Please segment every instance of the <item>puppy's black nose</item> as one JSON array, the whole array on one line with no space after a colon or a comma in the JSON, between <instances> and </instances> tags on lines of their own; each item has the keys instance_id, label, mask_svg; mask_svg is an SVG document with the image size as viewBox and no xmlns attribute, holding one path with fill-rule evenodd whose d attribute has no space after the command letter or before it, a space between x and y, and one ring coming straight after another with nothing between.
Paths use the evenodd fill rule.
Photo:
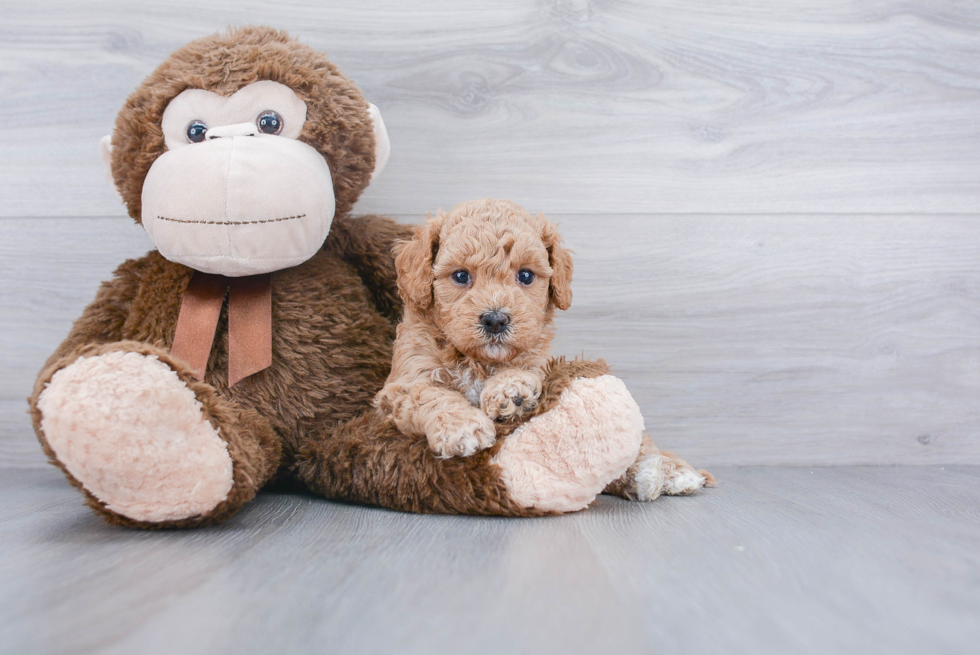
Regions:
<instances>
[{"instance_id":1,"label":"puppy's black nose","mask_svg":"<svg viewBox=\"0 0 980 655\"><path fill-rule=\"evenodd\" d=\"M496 310L483 313L480 317L480 320L483 330L488 333L494 335L500 334L506 330L510 320L510 316L503 312Z\"/></svg>"}]
</instances>

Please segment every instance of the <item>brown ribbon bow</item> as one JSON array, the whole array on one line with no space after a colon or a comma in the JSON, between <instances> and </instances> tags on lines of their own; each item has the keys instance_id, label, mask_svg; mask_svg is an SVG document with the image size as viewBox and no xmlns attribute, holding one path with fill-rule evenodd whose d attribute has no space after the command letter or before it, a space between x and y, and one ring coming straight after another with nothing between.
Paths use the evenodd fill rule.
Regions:
<instances>
[{"instance_id":1,"label":"brown ribbon bow","mask_svg":"<svg viewBox=\"0 0 980 655\"><path fill-rule=\"evenodd\" d=\"M196 379L203 379L211 350L224 298L228 295L228 387L232 386L241 380L270 366L272 361L271 290L270 274L231 278L225 276L195 272L183 296L171 352L176 357L190 364Z\"/></svg>"}]
</instances>

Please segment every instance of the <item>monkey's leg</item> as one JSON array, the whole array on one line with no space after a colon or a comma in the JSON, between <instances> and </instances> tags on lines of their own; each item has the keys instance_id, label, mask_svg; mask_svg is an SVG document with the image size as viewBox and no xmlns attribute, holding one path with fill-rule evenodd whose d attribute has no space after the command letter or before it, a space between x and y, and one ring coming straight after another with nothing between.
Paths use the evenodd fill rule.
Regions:
<instances>
[{"instance_id":1,"label":"monkey's leg","mask_svg":"<svg viewBox=\"0 0 980 655\"><path fill-rule=\"evenodd\" d=\"M639 455L636 460L623 475L608 486L603 493L619 496L628 500L650 501L663 494L672 495L688 495L706 486L714 486L715 480L713 474L701 469L696 470L684 460L669 452L660 450L649 436L644 436Z\"/></svg>"},{"instance_id":2,"label":"monkey's leg","mask_svg":"<svg viewBox=\"0 0 980 655\"><path fill-rule=\"evenodd\" d=\"M313 436L302 448L297 465L297 475L310 489L329 498L342 499L413 512L528 516L582 510L636 459L642 434L642 419L638 409L620 381L607 374L605 365L598 362L561 362L554 362L545 383L538 414L489 449L468 457L439 459L429 448L424 437L408 437L398 433L391 424L372 411L338 427Z\"/></svg>"},{"instance_id":3,"label":"monkey's leg","mask_svg":"<svg viewBox=\"0 0 980 655\"><path fill-rule=\"evenodd\" d=\"M131 340L80 347L50 363L41 373L29 402L36 432L49 459L63 470L72 484L84 491L89 505L112 523L138 527L192 527L226 519L252 497L278 466L280 443L270 424L253 410L241 408L192 376L188 366L155 346Z\"/></svg>"}]
</instances>

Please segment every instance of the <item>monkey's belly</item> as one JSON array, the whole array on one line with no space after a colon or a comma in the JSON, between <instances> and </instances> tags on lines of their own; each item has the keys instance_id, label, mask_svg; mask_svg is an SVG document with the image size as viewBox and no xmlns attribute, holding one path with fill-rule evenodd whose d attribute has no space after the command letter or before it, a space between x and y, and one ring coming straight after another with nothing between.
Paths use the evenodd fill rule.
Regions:
<instances>
[{"instance_id":1,"label":"monkey's belly","mask_svg":"<svg viewBox=\"0 0 980 655\"><path fill-rule=\"evenodd\" d=\"M309 435L358 416L370 408L374 397L384 384L390 370L394 327L375 307L362 280L351 266L335 257L322 251L302 265L273 274L273 363L271 367L239 382L229 390L226 385L227 355L227 324L223 316L215 340L215 353L206 380L243 405L254 408L266 417L283 438L283 462L288 464L292 454Z\"/></svg>"}]
</instances>

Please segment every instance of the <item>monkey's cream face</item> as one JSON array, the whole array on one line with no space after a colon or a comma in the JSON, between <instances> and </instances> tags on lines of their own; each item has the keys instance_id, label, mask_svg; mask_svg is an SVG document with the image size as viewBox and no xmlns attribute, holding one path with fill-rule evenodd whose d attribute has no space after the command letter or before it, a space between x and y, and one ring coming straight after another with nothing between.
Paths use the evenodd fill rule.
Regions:
<instances>
[{"instance_id":1,"label":"monkey's cream face","mask_svg":"<svg viewBox=\"0 0 980 655\"><path fill-rule=\"evenodd\" d=\"M306 121L307 105L288 87L269 80L249 84L230 97L198 89L188 89L172 99L163 114L162 125L167 151L153 162L142 189L142 225L164 257L204 272L234 276L265 273L297 265L313 256L325 240L334 215L335 203L331 171L324 157L314 148L297 140ZM378 140L380 116L372 104L371 111Z\"/></svg>"}]
</instances>

